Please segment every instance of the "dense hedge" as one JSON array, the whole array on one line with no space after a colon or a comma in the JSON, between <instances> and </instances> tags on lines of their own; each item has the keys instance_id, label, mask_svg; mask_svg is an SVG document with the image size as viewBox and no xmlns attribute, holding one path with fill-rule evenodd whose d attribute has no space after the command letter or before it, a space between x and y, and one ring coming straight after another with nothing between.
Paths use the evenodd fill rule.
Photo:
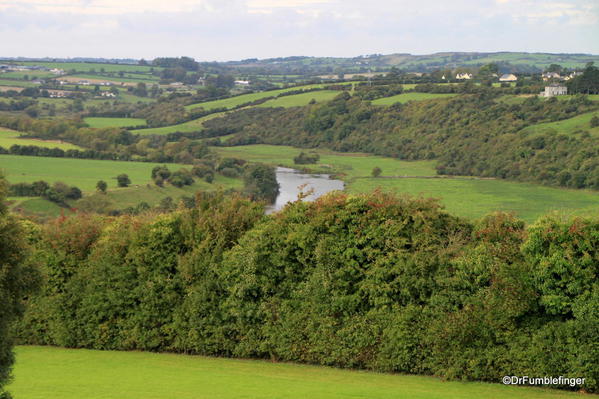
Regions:
<instances>
[{"instance_id":1,"label":"dense hedge","mask_svg":"<svg viewBox=\"0 0 599 399\"><path fill-rule=\"evenodd\" d=\"M599 392L599 221L582 219L565 221L553 217L542 219L526 230L522 222L502 213L472 223L445 213L435 201L391 196L377 192L362 196L331 194L312 203L294 203L275 215L264 216L261 206L239 198L199 197L197 208L164 215L110 218L82 215L59 219L43 228L37 239L35 258L42 267L47 280L42 294L31 299L29 310L17 330L23 343L106 349L167 351L258 358L441 376L448 378L498 382L505 375L586 377L585 390Z\"/></svg>"}]
</instances>

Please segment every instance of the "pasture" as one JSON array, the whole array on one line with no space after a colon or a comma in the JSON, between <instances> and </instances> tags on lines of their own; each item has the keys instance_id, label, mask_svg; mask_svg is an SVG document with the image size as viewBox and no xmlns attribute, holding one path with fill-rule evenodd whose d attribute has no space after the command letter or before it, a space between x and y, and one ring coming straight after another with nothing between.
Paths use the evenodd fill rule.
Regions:
<instances>
[{"instance_id":1,"label":"pasture","mask_svg":"<svg viewBox=\"0 0 599 399\"><path fill-rule=\"evenodd\" d=\"M147 125L146 119L134 118L124 118L102 117L88 117L84 118L84 122L93 128L123 127L143 126Z\"/></svg>"},{"instance_id":2,"label":"pasture","mask_svg":"<svg viewBox=\"0 0 599 399\"><path fill-rule=\"evenodd\" d=\"M32 156L0 155L0 164L9 183L32 182L42 180L52 183L59 181L79 187L83 191L95 191L96 183L100 180L107 181L109 189L117 188L116 176L123 173L128 174L133 186L151 183L151 170L159 163L112 161L65 158L37 157ZM166 164L169 169L176 170L189 165Z\"/></svg>"},{"instance_id":3,"label":"pasture","mask_svg":"<svg viewBox=\"0 0 599 399\"><path fill-rule=\"evenodd\" d=\"M570 135L578 132L585 131L594 136L599 137L599 125L591 129L590 122L594 115L595 116L599 117L599 111L593 111L576 116L568 119L552 122L536 124L523 129L522 132L534 135L553 132Z\"/></svg>"},{"instance_id":4,"label":"pasture","mask_svg":"<svg viewBox=\"0 0 599 399\"><path fill-rule=\"evenodd\" d=\"M152 67L130 64L116 64L100 63L78 62L52 62L30 61L26 61L24 62L19 62L20 65L33 65L42 66L50 69L55 68L62 69L68 72L72 70L79 72L101 71L110 72L141 72L150 73L151 71ZM153 70L160 70L163 68L157 67L153 67Z\"/></svg>"},{"instance_id":5,"label":"pasture","mask_svg":"<svg viewBox=\"0 0 599 399\"><path fill-rule=\"evenodd\" d=\"M409 92L389 97L381 98L372 101L372 105L380 105L385 106L392 105L396 103L406 103L409 101L420 101L432 99L446 98L458 95L457 94L449 93L450 94L432 93L427 93Z\"/></svg>"},{"instance_id":6,"label":"pasture","mask_svg":"<svg viewBox=\"0 0 599 399\"><path fill-rule=\"evenodd\" d=\"M323 90L321 91L316 91L305 93L280 97L275 99L269 100L262 104L258 105L258 107L282 107L287 108L291 107L304 106L308 105L313 99L318 103L332 100L341 93L339 91L327 90Z\"/></svg>"},{"instance_id":7,"label":"pasture","mask_svg":"<svg viewBox=\"0 0 599 399\"><path fill-rule=\"evenodd\" d=\"M12 145L29 146L34 146L48 148L58 148L63 150L78 149L82 149L81 147L64 141L44 140L24 137L20 137L21 133L19 132L0 127L0 146L8 150Z\"/></svg>"},{"instance_id":8,"label":"pasture","mask_svg":"<svg viewBox=\"0 0 599 399\"><path fill-rule=\"evenodd\" d=\"M502 180L463 177L449 178L436 175L435 161L403 161L391 158L354 154L336 153L324 150L315 150L321 157L317 165L294 165L292 158L300 153L301 149L283 146L252 145L233 147L216 147L215 149L220 155L240 158L300 169L304 166L315 172L328 173L338 173L346 183L346 191L353 193L367 192L378 188L384 191L438 198L448 211L457 215L470 218L478 218L495 211L513 212L527 222L534 222L538 217L553 211L569 214L585 214L599 211L599 192L587 190L573 190L549 187L533 184ZM382 169L382 177L376 178L371 177L371 170L377 166Z\"/></svg>"},{"instance_id":9,"label":"pasture","mask_svg":"<svg viewBox=\"0 0 599 399\"><path fill-rule=\"evenodd\" d=\"M135 134L146 135L165 135L171 133L180 132L184 133L200 131L203 129L203 122L215 118L225 115L221 112L208 115L203 117L179 124L166 126L162 127L142 129L131 130L131 132Z\"/></svg>"},{"instance_id":10,"label":"pasture","mask_svg":"<svg viewBox=\"0 0 599 399\"><path fill-rule=\"evenodd\" d=\"M506 399L556 399L578 397L577 393L547 389L472 382L445 382L435 377L386 374L256 360L246 360L157 353L101 351L48 347L22 346L16 348L16 362L14 370L14 380L7 388L16 398L25 399L58 398L63 399L164 399L168 398L187 399L302 399L307 398L330 399L354 398L359 399L394 399L399 398L422 399L458 399L481 398Z\"/></svg>"},{"instance_id":11,"label":"pasture","mask_svg":"<svg viewBox=\"0 0 599 399\"><path fill-rule=\"evenodd\" d=\"M18 213L22 213L30 215L45 217L57 217L61 215L70 213L69 210L61 207L55 203L43 198L33 197L9 197L8 200L9 206L12 211Z\"/></svg>"}]
</instances>

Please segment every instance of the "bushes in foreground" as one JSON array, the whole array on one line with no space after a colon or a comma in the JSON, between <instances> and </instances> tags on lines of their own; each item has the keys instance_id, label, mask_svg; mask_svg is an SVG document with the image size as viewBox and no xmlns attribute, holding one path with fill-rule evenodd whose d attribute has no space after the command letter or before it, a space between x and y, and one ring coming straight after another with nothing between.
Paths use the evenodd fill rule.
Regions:
<instances>
[{"instance_id":1,"label":"bushes in foreground","mask_svg":"<svg viewBox=\"0 0 599 399\"><path fill-rule=\"evenodd\" d=\"M294 203L273 216L263 216L262 206L237 197L208 196L198 198L196 209L154 216L108 218L81 216L60 219L46 227L37 239L35 256L48 279L41 295L31 298L28 312L17 329L23 343L107 349L168 351L242 357L249 357L442 376L449 378L498 382L505 375L586 377L585 390L599 391L599 313L599 221L546 218L526 230L522 222L501 213L474 223L449 215L433 200L401 198L379 193L353 197L339 192L310 203Z\"/></svg>"}]
</instances>

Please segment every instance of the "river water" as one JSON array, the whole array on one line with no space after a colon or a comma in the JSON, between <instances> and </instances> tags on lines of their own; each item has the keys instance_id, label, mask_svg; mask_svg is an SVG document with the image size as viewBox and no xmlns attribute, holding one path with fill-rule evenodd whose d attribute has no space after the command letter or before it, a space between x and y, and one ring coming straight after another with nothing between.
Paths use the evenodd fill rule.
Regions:
<instances>
[{"instance_id":1,"label":"river water","mask_svg":"<svg viewBox=\"0 0 599 399\"><path fill-rule=\"evenodd\" d=\"M267 207L266 213L271 213L282 209L288 202L292 202L296 200L300 192L307 192L312 189L314 192L303 200L308 201L312 201L325 194L332 191L344 189L344 182L340 180L332 179L326 174L306 174L290 168L278 167L276 171L277 180L280 186L280 192L274 204Z\"/></svg>"}]
</instances>

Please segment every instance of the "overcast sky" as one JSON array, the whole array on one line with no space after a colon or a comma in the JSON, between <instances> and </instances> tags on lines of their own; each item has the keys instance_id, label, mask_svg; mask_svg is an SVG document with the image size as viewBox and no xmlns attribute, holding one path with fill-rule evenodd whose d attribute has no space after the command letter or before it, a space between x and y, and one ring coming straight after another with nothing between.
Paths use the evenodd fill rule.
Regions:
<instances>
[{"instance_id":1,"label":"overcast sky","mask_svg":"<svg viewBox=\"0 0 599 399\"><path fill-rule=\"evenodd\" d=\"M599 0L295 0L0 0L0 56L57 57L153 58L160 56L190 56L202 61L273 57L297 55L322 56L352 56L377 53L401 53L426 54L442 51L509 51L588 53L599 54Z\"/></svg>"}]
</instances>

